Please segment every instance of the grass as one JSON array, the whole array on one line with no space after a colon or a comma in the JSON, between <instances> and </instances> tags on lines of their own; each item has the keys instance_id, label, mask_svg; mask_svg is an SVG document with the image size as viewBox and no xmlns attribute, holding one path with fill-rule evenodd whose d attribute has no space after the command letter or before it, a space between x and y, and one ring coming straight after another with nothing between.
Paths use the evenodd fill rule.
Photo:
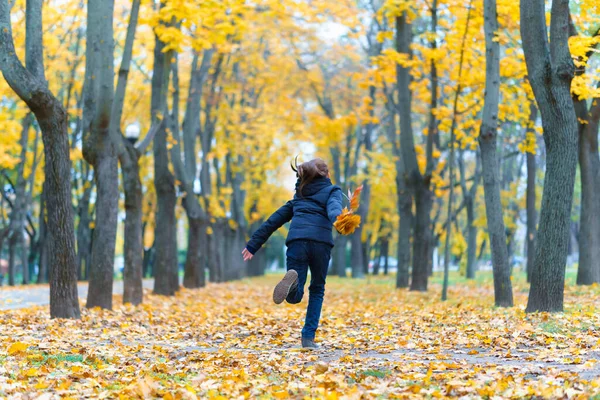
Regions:
<instances>
[{"instance_id":1,"label":"grass","mask_svg":"<svg viewBox=\"0 0 600 400\"><path fill-rule=\"evenodd\" d=\"M382 370L371 369L361 372L365 376L370 376L378 378L384 378L388 376L391 372L392 371L386 370Z\"/></svg>"},{"instance_id":2,"label":"grass","mask_svg":"<svg viewBox=\"0 0 600 400\"><path fill-rule=\"evenodd\" d=\"M544 322L539 325L542 330L548 333L560 333L562 332L562 328L558 326L555 322Z\"/></svg>"}]
</instances>

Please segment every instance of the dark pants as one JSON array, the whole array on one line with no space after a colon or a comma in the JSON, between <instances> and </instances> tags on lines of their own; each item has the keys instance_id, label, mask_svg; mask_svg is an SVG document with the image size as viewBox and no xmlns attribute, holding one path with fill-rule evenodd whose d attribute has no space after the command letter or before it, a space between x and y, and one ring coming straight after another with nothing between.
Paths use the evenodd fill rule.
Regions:
<instances>
[{"instance_id":1,"label":"dark pants","mask_svg":"<svg viewBox=\"0 0 600 400\"><path fill-rule=\"evenodd\" d=\"M326 278L331 254L331 246L323 243L307 240L297 240L288 244L287 253L287 270L295 269L298 274L298 285L296 289L290 292L286 300L289 304L296 304L301 302L304 292L304 288L307 278L307 274L309 267L311 272L311 280L309 288L309 299L304 327L302 330L302 337L312 339L314 339L320 318L325 289Z\"/></svg>"}]
</instances>

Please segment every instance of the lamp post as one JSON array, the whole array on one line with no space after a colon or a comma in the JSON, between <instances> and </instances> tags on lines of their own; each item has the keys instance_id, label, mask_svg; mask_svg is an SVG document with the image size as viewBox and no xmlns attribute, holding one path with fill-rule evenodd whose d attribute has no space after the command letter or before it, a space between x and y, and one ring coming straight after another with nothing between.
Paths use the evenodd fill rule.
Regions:
<instances>
[{"instance_id":1,"label":"lamp post","mask_svg":"<svg viewBox=\"0 0 600 400\"><path fill-rule=\"evenodd\" d=\"M137 123L130 124L126 127L125 136L128 141L133 145L136 143L139 138L140 134L140 128L139 123L135 122Z\"/></svg>"}]
</instances>

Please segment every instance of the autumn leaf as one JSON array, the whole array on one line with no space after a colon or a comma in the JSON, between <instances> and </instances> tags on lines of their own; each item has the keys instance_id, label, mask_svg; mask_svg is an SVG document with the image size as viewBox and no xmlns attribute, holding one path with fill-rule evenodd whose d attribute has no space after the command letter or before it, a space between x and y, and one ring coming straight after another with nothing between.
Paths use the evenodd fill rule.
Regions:
<instances>
[{"instance_id":1,"label":"autumn leaf","mask_svg":"<svg viewBox=\"0 0 600 400\"><path fill-rule=\"evenodd\" d=\"M7 350L9 355L13 355L25 352L29 346L25 343L21 342L15 342L9 346Z\"/></svg>"}]
</instances>

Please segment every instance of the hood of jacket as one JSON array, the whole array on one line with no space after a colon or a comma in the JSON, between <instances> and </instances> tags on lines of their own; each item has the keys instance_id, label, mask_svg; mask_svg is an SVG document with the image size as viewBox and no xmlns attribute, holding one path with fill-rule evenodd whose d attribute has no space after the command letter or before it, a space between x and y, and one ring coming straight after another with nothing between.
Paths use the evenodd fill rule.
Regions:
<instances>
[{"instance_id":1,"label":"hood of jacket","mask_svg":"<svg viewBox=\"0 0 600 400\"><path fill-rule=\"evenodd\" d=\"M316 177L313 181L306 185L304 187L302 191L302 196L312 196L319 192L327 187L332 186L332 183L330 179L325 177ZM295 186L296 192L296 196L299 196L298 191L300 184L300 179L298 179Z\"/></svg>"}]
</instances>

